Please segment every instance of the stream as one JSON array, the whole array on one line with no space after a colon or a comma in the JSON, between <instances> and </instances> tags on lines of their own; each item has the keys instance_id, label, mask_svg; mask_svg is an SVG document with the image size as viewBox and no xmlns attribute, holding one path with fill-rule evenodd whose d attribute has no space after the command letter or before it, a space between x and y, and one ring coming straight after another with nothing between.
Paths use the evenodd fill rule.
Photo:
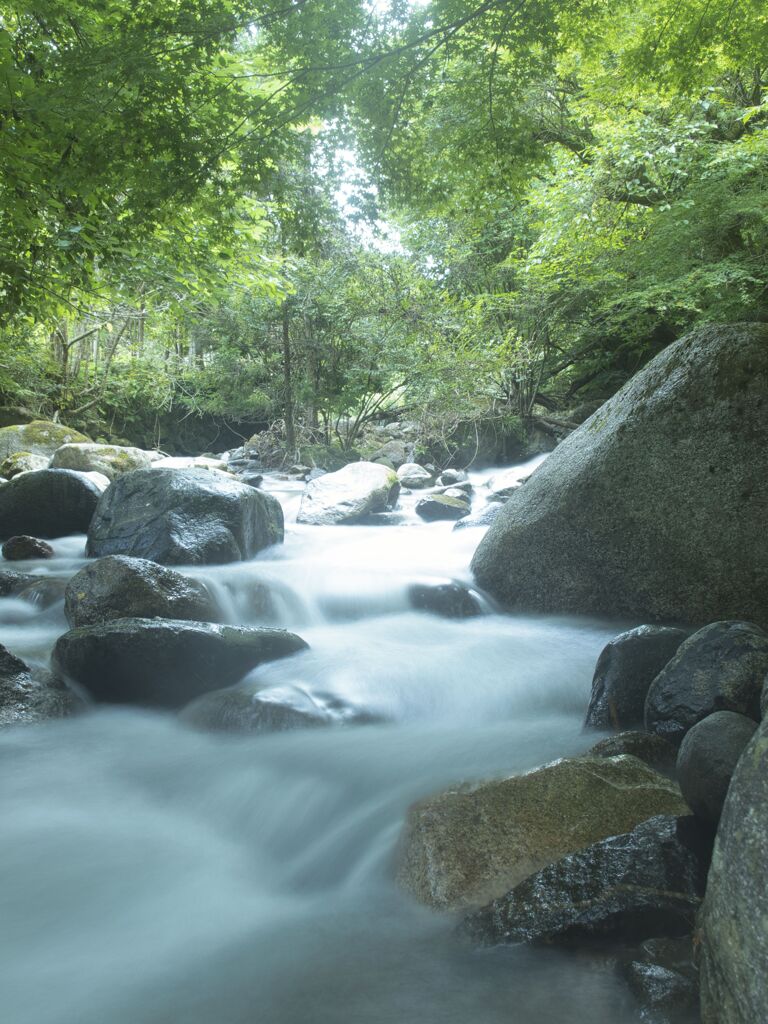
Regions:
<instances>
[{"instance_id":1,"label":"stream","mask_svg":"<svg viewBox=\"0 0 768 1024\"><path fill-rule=\"evenodd\" d=\"M554 1024L623 1024L640 1019L623 985L608 968L583 955L522 947L475 951L456 936L456 918L424 909L396 888L392 861L406 809L413 800L456 782L512 774L584 749L596 740L580 733L594 665L602 646L622 627L590 620L500 615L479 595L487 614L453 621L411 608L408 588L415 582L470 581L468 565L483 530L422 523L412 511L417 495L403 497L401 522L387 526L307 527L294 524L303 485L271 477L263 484L284 504L286 544L249 563L187 570L211 587L228 621L257 625L250 596L256 582L269 585L281 624L308 640L309 652L260 667L250 676L268 686L290 683L337 696L381 715L382 723L250 737L198 733L166 714L106 707L65 721L5 730L0 736L0 1019L6 1024ZM44 610L9 597L0 601L0 641L28 662L45 663L55 638L67 629L61 599ZM39 575L67 579L83 564L84 537L55 541L56 558L32 566ZM489 473L473 475L477 495Z\"/></svg>"}]
</instances>

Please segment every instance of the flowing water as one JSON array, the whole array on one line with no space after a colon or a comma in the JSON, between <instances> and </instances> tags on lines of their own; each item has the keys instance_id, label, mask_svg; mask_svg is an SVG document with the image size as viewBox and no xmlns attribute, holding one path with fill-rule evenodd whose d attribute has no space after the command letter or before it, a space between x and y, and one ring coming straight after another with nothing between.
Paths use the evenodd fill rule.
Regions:
<instances>
[{"instance_id":1,"label":"flowing water","mask_svg":"<svg viewBox=\"0 0 768 1024\"><path fill-rule=\"evenodd\" d=\"M166 714L104 708L66 721L7 730L0 737L0 1020L6 1024L559 1024L584 1019L594 1024L623 1024L638 1018L622 986L608 969L577 955L520 947L476 952L457 938L455 918L418 906L393 884L394 851L407 807L414 799L459 781L512 774L588 746L580 731L596 655L618 627L584 620L499 615L485 602L486 614L456 622L411 609L408 593L412 582L470 581L468 564L483 530L419 523L407 497L399 526L296 527L300 485L271 478L266 484L285 506L286 545L248 564L191 570L211 587L229 621L255 623L252 595L258 583L269 585L281 624L301 633L312 649L252 673L265 686L289 683L336 695L382 715L382 724L251 737L200 734ZM45 662L56 636L66 629L61 600L42 610L13 598L0 600L0 641L28 661ZM57 557L34 568L49 580L66 579L83 563L83 537L55 542Z\"/></svg>"}]
</instances>

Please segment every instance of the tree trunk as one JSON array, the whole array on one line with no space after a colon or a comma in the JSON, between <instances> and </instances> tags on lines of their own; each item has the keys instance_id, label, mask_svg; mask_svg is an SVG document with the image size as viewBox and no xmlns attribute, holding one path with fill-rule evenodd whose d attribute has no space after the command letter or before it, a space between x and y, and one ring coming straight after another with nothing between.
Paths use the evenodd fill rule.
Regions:
<instances>
[{"instance_id":1,"label":"tree trunk","mask_svg":"<svg viewBox=\"0 0 768 1024\"><path fill-rule=\"evenodd\" d=\"M296 444L294 416L294 407L292 373L292 365L290 339L290 317L287 299L283 304L282 313L283 374L284 378L284 418L285 424L286 446L292 458L295 454Z\"/></svg>"}]
</instances>

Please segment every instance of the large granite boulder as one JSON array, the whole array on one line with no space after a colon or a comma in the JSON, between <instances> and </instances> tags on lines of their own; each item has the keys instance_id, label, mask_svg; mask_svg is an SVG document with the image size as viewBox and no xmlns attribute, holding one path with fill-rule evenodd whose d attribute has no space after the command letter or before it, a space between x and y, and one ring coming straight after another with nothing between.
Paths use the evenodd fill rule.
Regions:
<instances>
[{"instance_id":1,"label":"large granite boulder","mask_svg":"<svg viewBox=\"0 0 768 1024\"><path fill-rule=\"evenodd\" d=\"M0 726L28 724L69 715L78 703L73 695L49 673L33 673L27 665L0 644Z\"/></svg>"},{"instance_id":2,"label":"large granite boulder","mask_svg":"<svg viewBox=\"0 0 768 1024\"><path fill-rule=\"evenodd\" d=\"M265 662L292 655L306 649L306 643L296 635L279 629L214 625L209 623L162 619L126 618L71 630L56 641L51 662L61 676L79 685L97 702L172 708L179 708L204 693L239 682L250 670Z\"/></svg>"},{"instance_id":3,"label":"large granite boulder","mask_svg":"<svg viewBox=\"0 0 768 1024\"><path fill-rule=\"evenodd\" d=\"M329 473L310 481L302 498L296 522L317 525L332 525L356 522L371 513L383 512L396 502L399 491L398 478L394 471L383 465L366 462L354 462L333 473Z\"/></svg>"},{"instance_id":4,"label":"large granite boulder","mask_svg":"<svg viewBox=\"0 0 768 1024\"><path fill-rule=\"evenodd\" d=\"M603 649L597 663L592 683L592 692L584 726L599 729L627 730L643 724L646 697L651 683L676 653L688 635L684 630L655 626L643 625L619 635Z\"/></svg>"},{"instance_id":5,"label":"large granite boulder","mask_svg":"<svg viewBox=\"0 0 768 1024\"><path fill-rule=\"evenodd\" d=\"M89 443L68 443L57 449L51 460L51 467L101 473L111 481L121 474L139 469L146 469L153 465L153 460L149 453L138 448L134 447Z\"/></svg>"},{"instance_id":6,"label":"large granite boulder","mask_svg":"<svg viewBox=\"0 0 768 1024\"><path fill-rule=\"evenodd\" d=\"M768 634L753 623L736 621L712 623L693 634L680 647L677 653L653 681L646 697L645 718L646 729L664 737L678 746L689 729L714 711L729 710L759 720L761 691L768 667Z\"/></svg>"},{"instance_id":7,"label":"large granite boulder","mask_svg":"<svg viewBox=\"0 0 768 1024\"><path fill-rule=\"evenodd\" d=\"M351 724L368 724L376 719L362 709L345 703L330 695L313 692L299 685L287 685L264 688L261 683L246 683L205 694L183 709L180 716L187 724L202 730L255 734L286 731L296 729Z\"/></svg>"},{"instance_id":8,"label":"large granite boulder","mask_svg":"<svg viewBox=\"0 0 768 1024\"><path fill-rule=\"evenodd\" d=\"M150 560L121 556L105 556L88 564L68 582L65 593L65 610L68 622L73 627L85 626L123 618L161 618L212 622L219 621L220 614L215 601L202 583Z\"/></svg>"},{"instance_id":9,"label":"large granite boulder","mask_svg":"<svg viewBox=\"0 0 768 1024\"><path fill-rule=\"evenodd\" d=\"M645 821L626 834L611 836L546 866L525 879L512 890L466 918L463 926L474 940L484 944L531 942L568 942L596 938L634 941L663 936L680 936L692 931L706 883L712 844L711 834L692 817L657 816Z\"/></svg>"},{"instance_id":10,"label":"large granite boulder","mask_svg":"<svg viewBox=\"0 0 768 1024\"><path fill-rule=\"evenodd\" d=\"M623 756L611 758L584 757L557 761L529 773L450 790L416 804L409 811L400 847L398 881L420 901L443 910L478 905L504 894L537 869L608 836L626 832L647 818L661 814L683 815L689 812L676 785L633 757Z\"/></svg>"},{"instance_id":11,"label":"large granite boulder","mask_svg":"<svg viewBox=\"0 0 768 1024\"><path fill-rule=\"evenodd\" d=\"M121 554L151 559L162 564L202 564L225 563L251 558L264 548L283 541L283 518L281 506L273 497L214 470L198 469L158 469L152 468L123 475L114 481L99 502L88 536L87 553L92 557Z\"/></svg>"},{"instance_id":12,"label":"large granite boulder","mask_svg":"<svg viewBox=\"0 0 768 1024\"><path fill-rule=\"evenodd\" d=\"M768 448L768 325L757 324L703 327L668 347L564 441L511 497L476 551L472 566L480 585L509 608L632 616L652 621L677 620L698 623L727 618L747 618L768 624L768 532L764 527L768 502L768 475L763 469Z\"/></svg>"},{"instance_id":13,"label":"large granite boulder","mask_svg":"<svg viewBox=\"0 0 768 1024\"><path fill-rule=\"evenodd\" d=\"M744 752L733 775L719 825L702 913L700 917L702 1018L705 1024L755 1024L766 1019L768 1004L768 826L768 723L767 719L761 725Z\"/></svg>"},{"instance_id":14,"label":"large granite boulder","mask_svg":"<svg viewBox=\"0 0 768 1024\"><path fill-rule=\"evenodd\" d=\"M102 493L100 486L83 473L60 469L46 469L34 472L25 473L13 479L0 489L0 538L8 538L18 535L29 535L49 539L87 532Z\"/></svg>"},{"instance_id":15,"label":"large granite boulder","mask_svg":"<svg viewBox=\"0 0 768 1024\"><path fill-rule=\"evenodd\" d=\"M0 461L13 454L19 452L51 457L58 448L67 443L89 442L90 438L76 430L57 423L45 421L33 421L28 423L9 426L0 429Z\"/></svg>"},{"instance_id":16,"label":"large granite boulder","mask_svg":"<svg viewBox=\"0 0 768 1024\"><path fill-rule=\"evenodd\" d=\"M692 727L683 739L677 759L677 776L684 798L695 814L703 820L716 826L720 818L733 773L745 749L757 728L757 722L743 715L728 711L721 711L710 715Z\"/></svg>"}]
</instances>

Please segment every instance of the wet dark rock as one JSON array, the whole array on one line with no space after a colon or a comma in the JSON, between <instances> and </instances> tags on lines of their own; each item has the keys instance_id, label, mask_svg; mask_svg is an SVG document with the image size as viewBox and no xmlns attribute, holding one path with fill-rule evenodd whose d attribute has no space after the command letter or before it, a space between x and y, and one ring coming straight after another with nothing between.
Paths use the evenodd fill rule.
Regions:
<instances>
[{"instance_id":1,"label":"wet dark rock","mask_svg":"<svg viewBox=\"0 0 768 1024\"><path fill-rule=\"evenodd\" d=\"M88 564L71 579L66 587L65 610L71 627L85 626L122 618L161 618L210 622L219 621L220 613L214 600L203 584L155 562L126 556L106 556Z\"/></svg>"},{"instance_id":2,"label":"wet dark rock","mask_svg":"<svg viewBox=\"0 0 768 1024\"><path fill-rule=\"evenodd\" d=\"M682 793L688 804L697 816L715 826L719 821L733 773L740 758L757 728L757 722L743 715L725 711L711 714L691 728L684 738L679 751L677 762L677 774Z\"/></svg>"},{"instance_id":3,"label":"wet dark rock","mask_svg":"<svg viewBox=\"0 0 768 1024\"><path fill-rule=\"evenodd\" d=\"M760 709L760 715L761 719L765 718L768 713L768 675L767 675L761 692Z\"/></svg>"},{"instance_id":4,"label":"wet dark rock","mask_svg":"<svg viewBox=\"0 0 768 1024\"><path fill-rule=\"evenodd\" d=\"M56 576L35 576L29 583L16 592L16 596L36 606L43 611L63 601L66 587L66 580Z\"/></svg>"},{"instance_id":5,"label":"wet dark rock","mask_svg":"<svg viewBox=\"0 0 768 1024\"><path fill-rule=\"evenodd\" d=\"M654 815L687 814L687 808L676 785L635 758L624 756L612 758L581 757L561 760L522 775L451 789L414 804L409 810L400 846L397 874L399 883L420 901L437 908L448 909L477 906L502 895L540 868L602 839L625 832Z\"/></svg>"},{"instance_id":6,"label":"wet dark rock","mask_svg":"<svg viewBox=\"0 0 768 1024\"><path fill-rule=\"evenodd\" d=\"M283 515L279 502L271 496L219 472L203 469L153 469L128 473L117 479L108 489L99 503L88 535L87 554L92 557L120 554L150 559L165 565L227 563L251 558L260 551L283 540Z\"/></svg>"},{"instance_id":7,"label":"wet dark rock","mask_svg":"<svg viewBox=\"0 0 768 1024\"><path fill-rule=\"evenodd\" d=\"M255 488L259 488L263 482L263 475L259 473L243 473L238 476L239 480L247 485Z\"/></svg>"},{"instance_id":8,"label":"wet dark rock","mask_svg":"<svg viewBox=\"0 0 768 1024\"><path fill-rule=\"evenodd\" d=\"M12 570L2 570L0 573L0 597L16 596L18 592L36 581L38 577L32 574L19 572Z\"/></svg>"},{"instance_id":9,"label":"wet dark rock","mask_svg":"<svg viewBox=\"0 0 768 1024\"><path fill-rule=\"evenodd\" d=\"M423 519L427 521L452 520L458 520L469 514L471 507L469 500L466 496L459 497L446 494L434 494L420 500L416 505L415 511Z\"/></svg>"},{"instance_id":10,"label":"wet dark rock","mask_svg":"<svg viewBox=\"0 0 768 1024\"><path fill-rule=\"evenodd\" d=\"M649 625L643 625L621 634L612 640L602 651L597 663L592 683L592 692L584 726L591 728L623 730L643 726L646 696L653 680L672 658L689 634L683 630Z\"/></svg>"},{"instance_id":11,"label":"wet dark rock","mask_svg":"<svg viewBox=\"0 0 768 1024\"><path fill-rule=\"evenodd\" d=\"M600 741L587 751L587 756L604 757L612 757L622 755L628 755L636 757L657 771L668 776L674 776L676 768L677 752L675 747L658 735L635 731L626 731L607 737Z\"/></svg>"},{"instance_id":12,"label":"wet dark rock","mask_svg":"<svg viewBox=\"0 0 768 1024\"><path fill-rule=\"evenodd\" d=\"M5 726L32 723L63 717L72 713L78 703L74 696L57 680L48 673L34 672L22 661L0 644L0 726Z\"/></svg>"},{"instance_id":13,"label":"wet dark rock","mask_svg":"<svg viewBox=\"0 0 768 1024\"><path fill-rule=\"evenodd\" d=\"M454 527L454 531L466 528L490 526L495 520L501 512L503 505L498 503L489 503L479 510L458 521Z\"/></svg>"},{"instance_id":14,"label":"wet dark rock","mask_svg":"<svg viewBox=\"0 0 768 1024\"><path fill-rule=\"evenodd\" d=\"M677 653L652 683L646 699L645 718L646 730L662 735L677 746L691 727L715 711L728 710L759 720L761 691L768 666L768 634L753 623L738 621L714 622L695 633L680 646Z\"/></svg>"},{"instance_id":15,"label":"wet dark rock","mask_svg":"<svg viewBox=\"0 0 768 1024\"><path fill-rule=\"evenodd\" d=\"M375 717L330 695L311 692L300 686L284 686L264 688L259 684L246 683L205 694L183 709L180 716L184 722L199 729L243 733L265 733L336 725L367 724L377 720Z\"/></svg>"},{"instance_id":16,"label":"wet dark rock","mask_svg":"<svg viewBox=\"0 0 768 1024\"><path fill-rule=\"evenodd\" d=\"M625 964L622 973L638 1004L643 1024L697 1024L699 1003L698 973L693 961L693 944L690 935L677 938L653 938L643 943L636 957Z\"/></svg>"},{"instance_id":17,"label":"wet dark rock","mask_svg":"<svg viewBox=\"0 0 768 1024\"><path fill-rule=\"evenodd\" d=\"M450 486L466 482L468 482L468 475L464 470L454 469L450 469L443 470L438 479L437 483L442 486Z\"/></svg>"},{"instance_id":18,"label":"wet dark rock","mask_svg":"<svg viewBox=\"0 0 768 1024\"><path fill-rule=\"evenodd\" d=\"M409 586L408 594L412 607L417 610L426 611L447 618L465 618L483 614L484 610L478 596L463 584L455 581L440 583L416 583Z\"/></svg>"},{"instance_id":19,"label":"wet dark rock","mask_svg":"<svg viewBox=\"0 0 768 1024\"><path fill-rule=\"evenodd\" d=\"M54 550L51 545L35 537L24 535L18 535L8 539L2 546L2 556L9 561L14 561L34 559L48 559L54 557Z\"/></svg>"},{"instance_id":20,"label":"wet dark rock","mask_svg":"<svg viewBox=\"0 0 768 1024\"><path fill-rule=\"evenodd\" d=\"M204 693L237 683L252 669L265 662L289 656L308 647L298 636L279 629L227 626L177 620L127 618L96 625L76 628L60 637L53 650L52 663L59 674L83 687L96 702L135 704L155 707L178 708Z\"/></svg>"},{"instance_id":21,"label":"wet dark rock","mask_svg":"<svg viewBox=\"0 0 768 1024\"><path fill-rule=\"evenodd\" d=\"M468 917L464 924L472 938L484 944L528 942L568 942L607 938L636 941L651 937L684 935L692 930L705 885L711 850L711 836L692 816L678 817L664 814L642 822L629 833L611 836L540 869L505 895Z\"/></svg>"},{"instance_id":22,"label":"wet dark rock","mask_svg":"<svg viewBox=\"0 0 768 1024\"><path fill-rule=\"evenodd\" d=\"M87 532L102 492L96 483L83 473L61 469L45 469L18 476L0 488L0 538L9 538L17 535L28 534L47 539Z\"/></svg>"},{"instance_id":23,"label":"wet dark rock","mask_svg":"<svg viewBox=\"0 0 768 1024\"><path fill-rule=\"evenodd\" d=\"M705 900L699 922L702 1017L704 1024L754 1024L764 1021L768 1000L768 855L768 720L764 720L742 755L734 772L719 824Z\"/></svg>"},{"instance_id":24,"label":"wet dark rock","mask_svg":"<svg viewBox=\"0 0 768 1024\"><path fill-rule=\"evenodd\" d=\"M459 496L464 495L469 497L473 490L472 483L468 481L465 481L438 487L432 492Z\"/></svg>"},{"instance_id":25,"label":"wet dark rock","mask_svg":"<svg viewBox=\"0 0 768 1024\"><path fill-rule=\"evenodd\" d=\"M768 324L750 323L699 328L665 349L558 446L513 495L477 549L472 565L479 585L507 608L631 617L647 621L708 622L743 617L768 626L768 532L764 527L768 505L768 474L764 470L768 439Z\"/></svg>"}]
</instances>

